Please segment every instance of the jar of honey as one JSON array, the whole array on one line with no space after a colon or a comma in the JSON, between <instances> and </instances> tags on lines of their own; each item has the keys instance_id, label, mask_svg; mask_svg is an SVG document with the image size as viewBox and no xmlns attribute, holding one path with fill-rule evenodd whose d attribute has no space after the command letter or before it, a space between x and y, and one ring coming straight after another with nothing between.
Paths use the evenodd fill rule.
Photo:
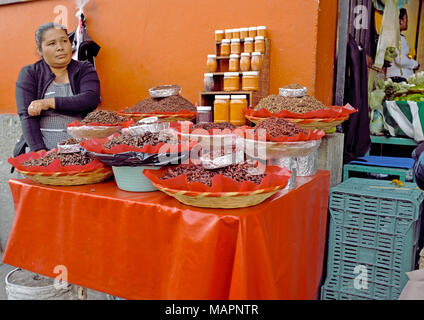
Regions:
<instances>
[{"instance_id":1,"label":"jar of honey","mask_svg":"<svg viewBox=\"0 0 424 320\"><path fill-rule=\"evenodd\" d=\"M259 87L259 72L255 71L251 71L249 72L243 72L242 83L242 90L245 91L257 91Z\"/></svg>"},{"instance_id":2,"label":"jar of honey","mask_svg":"<svg viewBox=\"0 0 424 320\"><path fill-rule=\"evenodd\" d=\"M233 37L233 29L225 29L225 39L232 39Z\"/></svg>"},{"instance_id":3,"label":"jar of honey","mask_svg":"<svg viewBox=\"0 0 424 320\"><path fill-rule=\"evenodd\" d=\"M233 95L231 96L230 105L230 121L233 125L237 126L241 126L246 124L246 119L243 110L248 107L248 103L246 97L246 95Z\"/></svg>"},{"instance_id":4,"label":"jar of honey","mask_svg":"<svg viewBox=\"0 0 424 320\"><path fill-rule=\"evenodd\" d=\"M240 39L238 38L235 38L231 39L231 54L240 54Z\"/></svg>"},{"instance_id":5,"label":"jar of honey","mask_svg":"<svg viewBox=\"0 0 424 320\"><path fill-rule=\"evenodd\" d=\"M238 27L237 29L233 29L232 34L232 38L238 38L239 40L240 36L240 30Z\"/></svg>"},{"instance_id":6,"label":"jar of honey","mask_svg":"<svg viewBox=\"0 0 424 320\"><path fill-rule=\"evenodd\" d=\"M259 52L254 52L252 53L251 64L251 70L256 71L260 71L262 68L263 61L262 58L262 54Z\"/></svg>"},{"instance_id":7,"label":"jar of honey","mask_svg":"<svg viewBox=\"0 0 424 320\"><path fill-rule=\"evenodd\" d=\"M240 38L243 39L247 38L249 35L249 29L247 28L240 28Z\"/></svg>"},{"instance_id":8,"label":"jar of honey","mask_svg":"<svg viewBox=\"0 0 424 320\"><path fill-rule=\"evenodd\" d=\"M224 91L238 91L240 88L240 80L239 73L237 72L228 72L224 73Z\"/></svg>"},{"instance_id":9,"label":"jar of honey","mask_svg":"<svg viewBox=\"0 0 424 320\"><path fill-rule=\"evenodd\" d=\"M217 68L217 66L216 55L212 54L209 54L207 60L206 64L207 66L207 71L210 72L216 72Z\"/></svg>"},{"instance_id":10,"label":"jar of honey","mask_svg":"<svg viewBox=\"0 0 424 320\"><path fill-rule=\"evenodd\" d=\"M214 105L214 122L229 122L230 120L230 95L217 95L215 96Z\"/></svg>"},{"instance_id":11,"label":"jar of honey","mask_svg":"<svg viewBox=\"0 0 424 320\"><path fill-rule=\"evenodd\" d=\"M253 38L257 36L257 27L249 27L249 37L253 37Z\"/></svg>"},{"instance_id":12,"label":"jar of honey","mask_svg":"<svg viewBox=\"0 0 424 320\"><path fill-rule=\"evenodd\" d=\"M241 53L240 64L239 69L240 67L240 71L244 71L243 72L251 70L250 69L250 53Z\"/></svg>"},{"instance_id":13,"label":"jar of honey","mask_svg":"<svg viewBox=\"0 0 424 320\"><path fill-rule=\"evenodd\" d=\"M266 38L266 26L258 26L257 29L257 36L264 36L262 37Z\"/></svg>"},{"instance_id":14,"label":"jar of honey","mask_svg":"<svg viewBox=\"0 0 424 320\"><path fill-rule=\"evenodd\" d=\"M227 39L223 39L221 43L220 54L222 56L229 56L231 51L230 45L230 41L232 40Z\"/></svg>"},{"instance_id":15,"label":"jar of honey","mask_svg":"<svg viewBox=\"0 0 424 320\"><path fill-rule=\"evenodd\" d=\"M253 50L254 46L254 38L250 37L246 37L244 41L244 52L247 53L251 53L255 50Z\"/></svg>"},{"instance_id":16,"label":"jar of honey","mask_svg":"<svg viewBox=\"0 0 424 320\"><path fill-rule=\"evenodd\" d=\"M224 30L215 30L215 41L218 42L222 41L224 38Z\"/></svg>"},{"instance_id":17,"label":"jar of honey","mask_svg":"<svg viewBox=\"0 0 424 320\"><path fill-rule=\"evenodd\" d=\"M265 41L263 36L259 36L255 37L255 42L254 44L255 52L259 52L263 54L265 53Z\"/></svg>"},{"instance_id":18,"label":"jar of honey","mask_svg":"<svg viewBox=\"0 0 424 320\"><path fill-rule=\"evenodd\" d=\"M229 66L229 71L232 72L238 72L240 69L240 56L237 54L232 54L230 55Z\"/></svg>"}]
</instances>

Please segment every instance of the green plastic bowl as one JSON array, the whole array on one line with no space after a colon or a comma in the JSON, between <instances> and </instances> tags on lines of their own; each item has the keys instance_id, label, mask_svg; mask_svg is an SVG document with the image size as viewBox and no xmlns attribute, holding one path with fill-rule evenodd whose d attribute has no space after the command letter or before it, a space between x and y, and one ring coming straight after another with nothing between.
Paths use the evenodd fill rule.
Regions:
<instances>
[{"instance_id":1,"label":"green plastic bowl","mask_svg":"<svg viewBox=\"0 0 424 320\"><path fill-rule=\"evenodd\" d=\"M122 167L112 166L113 171L118 188L125 191L138 192L148 192L157 190L157 188L153 186L150 180L144 176L143 171L145 169L152 169L157 170L161 167L149 166L139 166L135 167L123 166Z\"/></svg>"}]
</instances>

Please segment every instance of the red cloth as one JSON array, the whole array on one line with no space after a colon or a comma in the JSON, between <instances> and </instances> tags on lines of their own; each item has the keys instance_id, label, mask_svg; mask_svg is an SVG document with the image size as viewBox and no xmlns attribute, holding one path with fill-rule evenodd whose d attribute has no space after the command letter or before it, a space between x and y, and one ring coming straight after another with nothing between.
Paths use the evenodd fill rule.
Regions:
<instances>
[{"instance_id":1,"label":"red cloth","mask_svg":"<svg viewBox=\"0 0 424 320\"><path fill-rule=\"evenodd\" d=\"M15 207L15 216L3 260L5 263L55 278L54 268L59 265L67 266L68 282L128 299L317 299L322 270L325 244L330 175L328 171L319 171L314 177L297 177L297 188L291 191L283 190L261 204L253 207L240 209L210 209L187 206L161 192L137 193L126 192L118 189L114 181L90 185L70 187L56 187L39 185L28 180L9 180Z\"/></svg>"}]
</instances>

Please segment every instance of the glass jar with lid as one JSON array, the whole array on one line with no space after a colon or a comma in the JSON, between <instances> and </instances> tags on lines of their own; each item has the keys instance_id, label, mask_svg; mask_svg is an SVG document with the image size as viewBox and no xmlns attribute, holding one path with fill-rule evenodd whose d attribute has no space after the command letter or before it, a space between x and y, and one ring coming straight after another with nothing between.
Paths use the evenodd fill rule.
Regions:
<instances>
[{"instance_id":1,"label":"glass jar with lid","mask_svg":"<svg viewBox=\"0 0 424 320\"><path fill-rule=\"evenodd\" d=\"M249 35L249 29L247 28L240 28L240 38L243 39L247 38Z\"/></svg>"},{"instance_id":2,"label":"glass jar with lid","mask_svg":"<svg viewBox=\"0 0 424 320\"><path fill-rule=\"evenodd\" d=\"M258 91L259 85L259 72L255 71L250 71L248 72L243 72L242 83L242 90L245 91Z\"/></svg>"},{"instance_id":3,"label":"glass jar with lid","mask_svg":"<svg viewBox=\"0 0 424 320\"><path fill-rule=\"evenodd\" d=\"M204 91L209 92L209 91L213 91L215 86L213 75L213 73L204 73Z\"/></svg>"},{"instance_id":4,"label":"glass jar with lid","mask_svg":"<svg viewBox=\"0 0 424 320\"><path fill-rule=\"evenodd\" d=\"M210 106L198 106L196 112L196 123L208 122L212 122L213 121L212 116L212 107Z\"/></svg>"},{"instance_id":5,"label":"glass jar with lid","mask_svg":"<svg viewBox=\"0 0 424 320\"><path fill-rule=\"evenodd\" d=\"M244 52L247 53L251 53L255 50L253 50L254 46L254 38L250 37L246 37L244 41Z\"/></svg>"},{"instance_id":6,"label":"glass jar with lid","mask_svg":"<svg viewBox=\"0 0 424 320\"><path fill-rule=\"evenodd\" d=\"M231 96L230 105L230 121L233 125L237 126L241 126L246 124L246 119L244 113L244 109L248 107L247 96L245 95L233 95Z\"/></svg>"},{"instance_id":7,"label":"glass jar with lid","mask_svg":"<svg viewBox=\"0 0 424 320\"><path fill-rule=\"evenodd\" d=\"M206 64L207 66L207 71L210 72L216 72L217 68L217 66L216 55L212 54L209 54L207 60Z\"/></svg>"},{"instance_id":8,"label":"glass jar with lid","mask_svg":"<svg viewBox=\"0 0 424 320\"><path fill-rule=\"evenodd\" d=\"M240 36L240 28L235 28L237 29L233 29L232 32L232 38L238 38L239 40Z\"/></svg>"},{"instance_id":9,"label":"glass jar with lid","mask_svg":"<svg viewBox=\"0 0 424 320\"><path fill-rule=\"evenodd\" d=\"M238 38L235 38L231 39L231 54L240 54L240 39Z\"/></svg>"},{"instance_id":10,"label":"glass jar with lid","mask_svg":"<svg viewBox=\"0 0 424 320\"><path fill-rule=\"evenodd\" d=\"M230 95L217 95L215 96L214 105L214 122L229 122L230 118Z\"/></svg>"},{"instance_id":11,"label":"glass jar with lid","mask_svg":"<svg viewBox=\"0 0 424 320\"><path fill-rule=\"evenodd\" d=\"M258 26L257 29L257 36L262 36L266 38L267 33L266 26Z\"/></svg>"},{"instance_id":12,"label":"glass jar with lid","mask_svg":"<svg viewBox=\"0 0 424 320\"><path fill-rule=\"evenodd\" d=\"M259 52L263 54L265 53L265 40L263 36L259 36L255 37L255 42L254 44L255 52Z\"/></svg>"},{"instance_id":13,"label":"glass jar with lid","mask_svg":"<svg viewBox=\"0 0 424 320\"><path fill-rule=\"evenodd\" d=\"M233 29L225 29L225 37L223 38L228 39L232 39L233 37Z\"/></svg>"},{"instance_id":14,"label":"glass jar with lid","mask_svg":"<svg viewBox=\"0 0 424 320\"><path fill-rule=\"evenodd\" d=\"M253 38L257 36L257 27L249 27L249 37L253 37Z\"/></svg>"},{"instance_id":15,"label":"glass jar with lid","mask_svg":"<svg viewBox=\"0 0 424 320\"><path fill-rule=\"evenodd\" d=\"M259 52L254 52L252 53L251 64L251 70L254 71L260 71L262 68L263 62L262 58L262 54Z\"/></svg>"},{"instance_id":16,"label":"glass jar with lid","mask_svg":"<svg viewBox=\"0 0 424 320\"><path fill-rule=\"evenodd\" d=\"M250 53L241 53L240 64L239 69L240 67L240 71L244 71L243 72L251 70L250 69Z\"/></svg>"},{"instance_id":17,"label":"glass jar with lid","mask_svg":"<svg viewBox=\"0 0 424 320\"><path fill-rule=\"evenodd\" d=\"M215 30L215 41L218 42L222 41L224 38L224 30Z\"/></svg>"},{"instance_id":18,"label":"glass jar with lid","mask_svg":"<svg viewBox=\"0 0 424 320\"><path fill-rule=\"evenodd\" d=\"M229 71L232 72L238 72L240 70L240 66L239 64L240 60L240 56L237 54L232 54L230 55L229 66Z\"/></svg>"},{"instance_id":19,"label":"glass jar with lid","mask_svg":"<svg viewBox=\"0 0 424 320\"><path fill-rule=\"evenodd\" d=\"M226 91L238 91L240 88L240 80L239 73L237 72L228 72L224 73L224 86L223 90Z\"/></svg>"},{"instance_id":20,"label":"glass jar with lid","mask_svg":"<svg viewBox=\"0 0 424 320\"><path fill-rule=\"evenodd\" d=\"M230 45L230 41L232 40L227 39L223 39L221 43L220 54L222 56L229 56L231 51Z\"/></svg>"}]
</instances>

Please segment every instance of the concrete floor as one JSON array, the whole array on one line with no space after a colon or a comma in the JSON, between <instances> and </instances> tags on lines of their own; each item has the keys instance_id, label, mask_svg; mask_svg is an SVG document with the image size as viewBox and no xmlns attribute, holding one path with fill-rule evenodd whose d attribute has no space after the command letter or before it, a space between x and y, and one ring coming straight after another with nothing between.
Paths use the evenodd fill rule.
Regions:
<instances>
[{"instance_id":1,"label":"concrete floor","mask_svg":"<svg viewBox=\"0 0 424 320\"><path fill-rule=\"evenodd\" d=\"M3 254L0 254L0 300L7 300L8 298L6 293L5 284L5 279L7 274L11 271L15 269L15 267L3 263ZM113 297L107 294L93 290L89 289L87 289L87 298L84 300L114 300ZM75 300L77 300L77 287L74 287L73 289Z\"/></svg>"}]
</instances>

